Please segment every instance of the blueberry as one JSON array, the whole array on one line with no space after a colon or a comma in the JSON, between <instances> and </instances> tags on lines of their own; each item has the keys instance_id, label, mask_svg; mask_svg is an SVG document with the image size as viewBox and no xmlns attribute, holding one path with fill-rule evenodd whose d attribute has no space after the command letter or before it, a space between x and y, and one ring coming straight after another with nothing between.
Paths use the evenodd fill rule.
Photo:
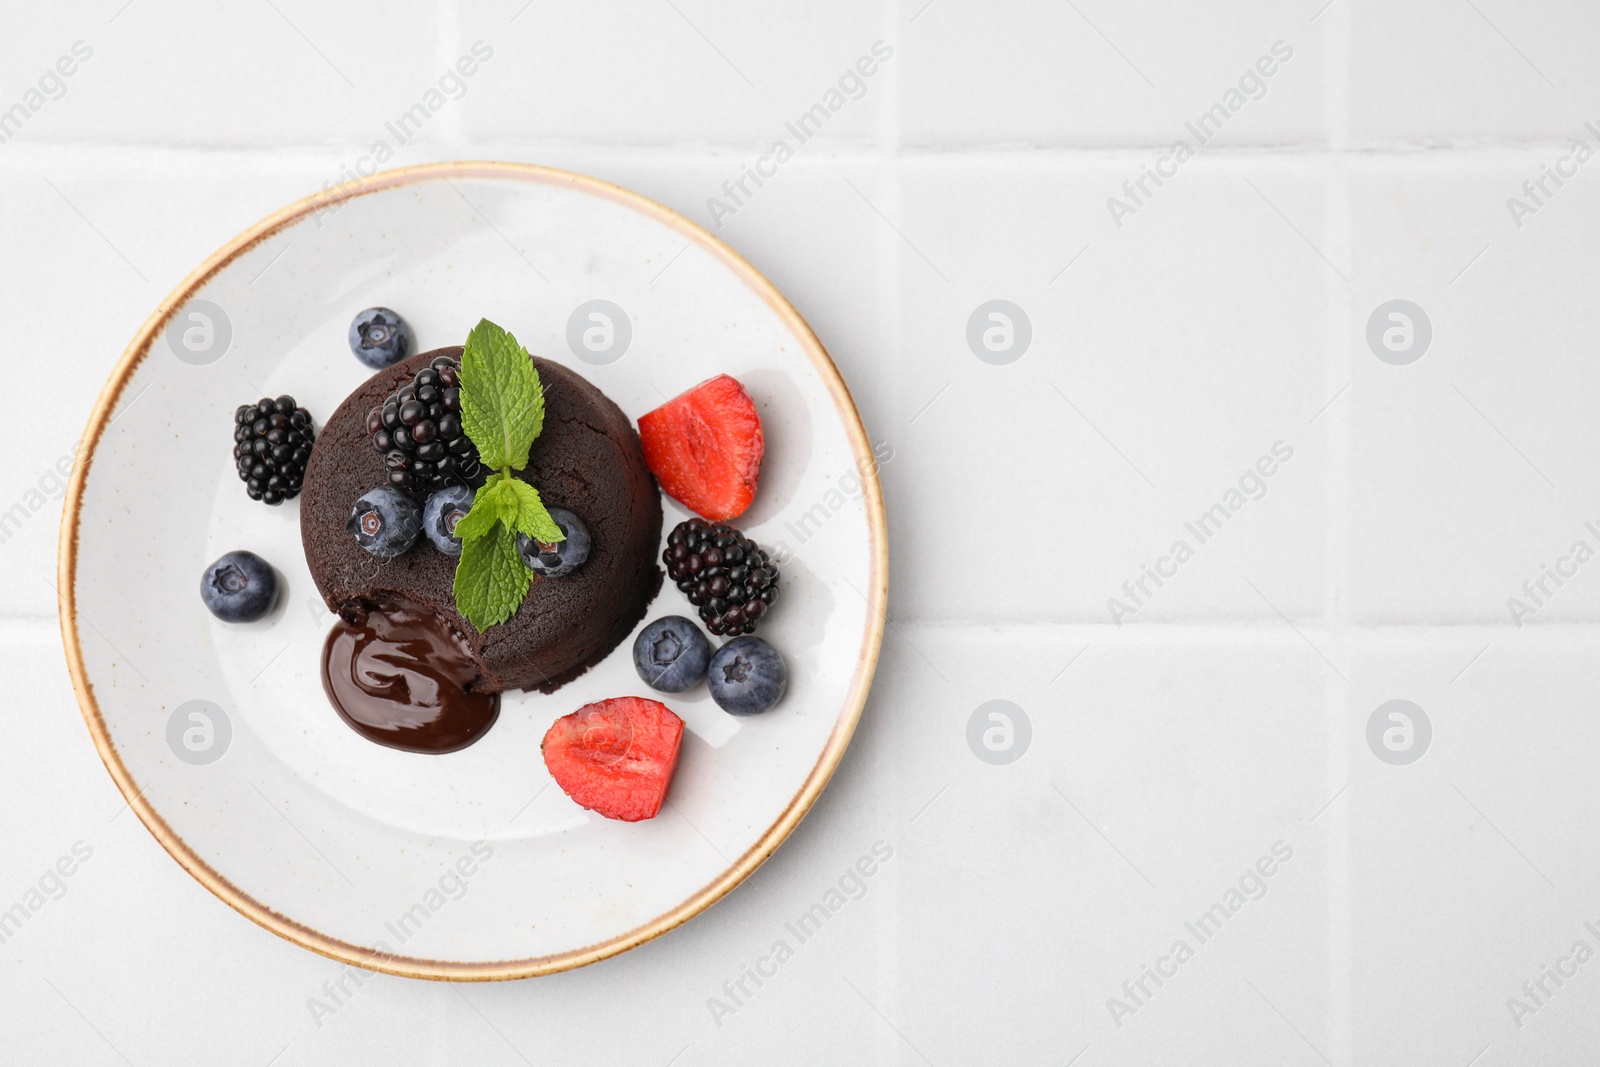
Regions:
<instances>
[{"instance_id":1,"label":"blueberry","mask_svg":"<svg viewBox=\"0 0 1600 1067\"><path fill-rule=\"evenodd\" d=\"M237 550L223 555L205 570L201 583L201 596L207 608L221 621L239 623L256 621L267 615L276 604L278 593L278 580L273 568L261 557L249 551Z\"/></svg>"},{"instance_id":2,"label":"blueberry","mask_svg":"<svg viewBox=\"0 0 1600 1067\"><path fill-rule=\"evenodd\" d=\"M707 675L708 684L713 700L726 712L736 715L751 715L765 711L777 704L784 694L787 683L787 668L780 654L761 638L743 635L728 642L712 656Z\"/></svg>"},{"instance_id":3,"label":"blueberry","mask_svg":"<svg viewBox=\"0 0 1600 1067\"><path fill-rule=\"evenodd\" d=\"M413 499L401 491L386 486L369 490L353 505L346 527L363 549L378 558L391 558L401 555L413 546L421 530L421 509Z\"/></svg>"},{"instance_id":4,"label":"blueberry","mask_svg":"<svg viewBox=\"0 0 1600 1067\"><path fill-rule=\"evenodd\" d=\"M473 489L460 485L452 485L439 490L428 497L423 509L423 530L436 549L447 556L460 557L462 550L462 542L455 534L455 527L470 509L475 495Z\"/></svg>"},{"instance_id":5,"label":"blueberry","mask_svg":"<svg viewBox=\"0 0 1600 1067\"><path fill-rule=\"evenodd\" d=\"M414 347L411 328L398 314L388 308L374 307L360 312L352 322L348 332L348 341L354 354L364 365L376 370L391 366L408 356Z\"/></svg>"},{"instance_id":6,"label":"blueberry","mask_svg":"<svg viewBox=\"0 0 1600 1067\"><path fill-rule=\"evenodd\" d=\"M680 693L693 688L705 677L710 657L709 642L693 621L681 616L668 616L651 623L640 632L633 646L634 665L641 679L657 691Z\"/></svg>"},{"instance_id":7,"label":"blueberry","mask_svg":"<svg viewBox=\"0 0 1600 1067\"><path fill-rule=\"evenodd\" d=\"M525 565L536 574L546 578L556 578L569 574L583 564L590 554L591 540L588 529L576 515L567 509L551 506L548 513L566 537L563 541L550 545L535 542L525 534L517 533L518 551Z\"/></svg>"}]
</instances>

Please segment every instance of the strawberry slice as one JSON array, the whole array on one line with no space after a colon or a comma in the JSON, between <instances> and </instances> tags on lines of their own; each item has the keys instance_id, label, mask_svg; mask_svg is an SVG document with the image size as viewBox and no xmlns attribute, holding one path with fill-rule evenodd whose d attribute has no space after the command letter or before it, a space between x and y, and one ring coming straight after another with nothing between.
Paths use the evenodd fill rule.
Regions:
<instances>
[{"instance_id":1,"label":"strawberry slice","mask_svg":"<svg viewBox=\"0 0 1600 1067\"><path fill-rule=\"evenodd\" d=\"M712 521L725 521L743 514L754 498L764 449L762 425L754 403L736 378L719 374L639 418L639 431L646 463L666 493L691 510Z\"/></svg>"},{"instance_id":2,"label":"strawberry slice","mask_svg":"<svg viewBox=\"0 0 1600 1067\"><path fill-rule=\"evenodd\" d=\"M683 720L659 701L637 697L620 697L589 704L553 722L541 744L544 761L553 779L576 803L607 818L631 822L650 819L659 812L677 763L683 731Z\"/></svg>"}]
</instances>

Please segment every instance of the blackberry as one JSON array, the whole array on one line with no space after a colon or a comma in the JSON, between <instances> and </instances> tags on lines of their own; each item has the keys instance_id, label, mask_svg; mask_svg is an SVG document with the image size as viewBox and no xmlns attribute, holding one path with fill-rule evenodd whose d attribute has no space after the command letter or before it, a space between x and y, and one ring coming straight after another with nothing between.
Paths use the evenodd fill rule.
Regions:
<instances>
[{"instance_id":1,"label":"blackberry","mask_svg":"<svg viewBox=\"0 0 1600 1067\"><path fill-rule=\"evenodd\" d=\"M441 355L414 376L413 380L368 413L367 428L378 451L384 453L389 485L421 499L451 484L475 487L482 482L483 469L475 446L465 434L460 413L460 367L457 359Z\"/></svg>"},{"instance_id":2,"label":"blackberry","mask_svg":"<svg viewBox=\"0 0 1600 1067\"><path fill-rule=\"evenodd\" d=\"M779 568L766 551L731 527L695 517L680 524L671 531L662 557L670 577L688 598L712 635L733 637L753 633L779 592Z\"/></svg>"},{"instance_id":3,"label":"blackberry","mask_svg":"<svg viewBox=\"0 0 1600 1067\"><path fill-rule=\"evenodd\" d=\"M285 395L275 399L263 398L257 403L242 405L236 410L233 453L240 479L245 482L248 495L269 505L277 505L299 494L315 436L312 420L308 410L298 407L293 397Z\"/></svg>"}]
</instances>

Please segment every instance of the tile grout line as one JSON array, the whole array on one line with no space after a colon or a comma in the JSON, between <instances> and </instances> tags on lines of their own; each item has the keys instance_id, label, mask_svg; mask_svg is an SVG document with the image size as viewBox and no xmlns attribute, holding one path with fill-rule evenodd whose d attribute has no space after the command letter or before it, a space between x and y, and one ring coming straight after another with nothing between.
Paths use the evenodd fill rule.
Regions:
<instances>
[{"instance_id":1,"label":"tile grout line","mask_svg":"<svg viewBox=\"0 0 1600 1067\"><path fill-rule=\"evenodd\" d=\"M352 152L362 152L370 145L339 142L254 145L215 143L125 143L42 141L8 143L0 160L0 170L83 163L110 165L165 167L175 158L228 159L248 168L270 161L322 166ZM1192 166L1252 166L1267 158L1319 166L1337 158L1387 169L1400 160L1414 166L1434 163L1455 168L1465 160L1482 164L1542 162L1570 145L1570 140L1552 139L1501 144L1423 145L1398 144L1382 146L1288 143L1211 146ZM888 157L928 164L996 165L1032 163L1136 164L1148 162L1149 152L1171 147L1164 142L1094 145L1046 144L1019 147L1001 143L944 146L898 143L889 146L841 139L811 155L842 162L879 161ZM725 161L727 156L765 147L759 134L747 140L729 143L698 141L655 144L569 141L554 138L538 141L539 155L586 154L681 161ZM469 137L461 140L442 140L428 158L454 159L469 142L474 152L517 158L529 152L528 140Z\"/></svg>"},{"instance_id":2,"label":"tile grout line","mask_svg":"<svg viewBox=\"0 0 1600 1067\"><path fill-rule=\"evenodd\" d=\"M40 613L12 614L0 614L0 639L11 636L26 637L37 637L47 634L59 634L59 620L57 615Z\"/></svg>"},{"instance_id":3,"label":"tile grout line","mask_svg":"<svg viewBox=\"0 0 1600 1067\"><path fill-rule=\"evenodd\" d=\"M877 119L876 136L894 180L898 184L901 125L901 69L910 46L907 39L917 27L902 20L902 0L880 0L880 34L895 50L895 60L879 69L885 79L882 100ZM899 386L903 376L899 247L885 242L893 238L879 228L877 278L890 312L880 328L886 332L891 397L902 395ZM899 967L903 884L896 864L889 887L889 907L880 909L872 970L879 990L888 990L891 1010L901 987L901 975ZM878 794L890 798L905 795L902 759L884 760L892 786ZM879 1059L892 1060L898 1055L886 1033L878 1033ZM899 805L891 800L889 808L895 826L899 826ZM888 408L899 432L897 419L899 412L897 405ZM883 729L894 730L897 722L883 722ZM887 606L893 610L892 588ZM892 583L894 573L892 560L889 573ZM885 490L885 511L889 507Z\"/></svg>"},{"instance_id":4,"label":"tile grout line","mask_svg":"<svg viewBox=\"0 0 1600 1067\"><path fill-rule=\"evenodd\" d=\"M1350 872L1354 796L1327 813L1325 855L1330 879L1327 906L1328 998L1325 1017L1328 1050L1337 1063L1353 1063L1355 1044L1352 1016L1353 899ZM1349 78L1353 4L1336 0L1324 25L1328 146L1335 152L1325 217L1329 220L1328 248L1336 260L1348 264L1356 283L1352 170L1349 164ZM1330 511L1326 555L1328 593L1339 650L1352 648L1351 543L1351 473L1355 406L1348 396L1328 413L1329 466L1325 500ZM1357 353L1347 330L1336 326L1355 321L1356 285L1337 286L1329 282L1329 322L1326 376L1330 390L1344 389L1353 379ZM1326 759L1329 789L1344 789L1353 778L1349 729L1350 685L1325 679L1326 719L1331 744Z\"/></svg>"}]
</instances>

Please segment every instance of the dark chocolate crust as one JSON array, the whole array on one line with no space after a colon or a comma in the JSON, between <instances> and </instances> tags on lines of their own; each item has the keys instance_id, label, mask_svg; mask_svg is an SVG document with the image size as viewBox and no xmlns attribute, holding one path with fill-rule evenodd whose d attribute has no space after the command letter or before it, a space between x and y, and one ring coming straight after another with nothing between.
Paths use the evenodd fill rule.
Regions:
<instances>
[{"instance_id":1,"label":"dark chocolate crust","mask_svg":"<svg viewBox=\"0 0 1600 1067\"><path fill-rule=\"evenodd\" d=\"M301 502L301 533L306 559L319 593L334 612L354 597L377 601L392 592L439 613L465 639L482 672L484 690L533 689L550 693L607 656L637 625L662 584L657 559L663 514L657 484L646 466L634 427L620 409L588 381L561 365L534 357L544 389L545 421L522 476L537 487L545 503L574 511L587 525L594 541L586 564L560 579L537 580L514 617L480 635L455 609L452 588L456 559L437 552L424 537L402 556L384 561L367 554L344 528L352 505L365 491L387 483L383 459L367 434L367 415L438 355L461 356L461 347L422 352L373 375L336 410L318 434L305 474Z\"/></svg>"}]
</instances>

